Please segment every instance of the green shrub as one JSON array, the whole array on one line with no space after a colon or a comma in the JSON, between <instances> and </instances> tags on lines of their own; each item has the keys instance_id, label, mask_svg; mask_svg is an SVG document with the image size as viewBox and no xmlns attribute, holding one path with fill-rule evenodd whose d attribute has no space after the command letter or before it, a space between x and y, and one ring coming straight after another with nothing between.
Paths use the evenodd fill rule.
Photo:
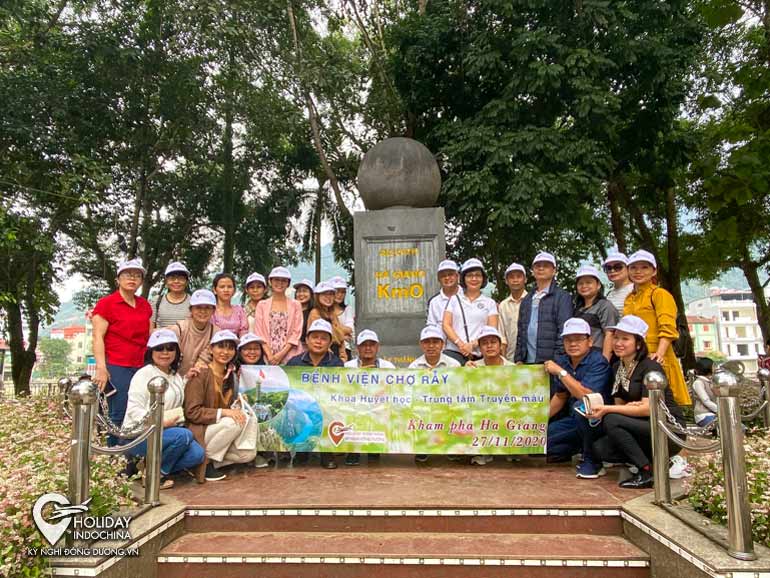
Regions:
<instances>
[{"instance_id":1,"label":"green shrub","mask_svg":"<svg viewBox=\"0 0 770 578\"><path fill-rule=\"evenodd\" d=\"M752 514L752 528L754 541L770 547L770 432L755 429L746 437L745 450L749 497ZM686 488L689 494L689 502L697 511L714 521L723 524L727 523L727 511L721 455L706 454L688 458L692 467L692 476L686 480Z\"/></svg>"}]
</instances>

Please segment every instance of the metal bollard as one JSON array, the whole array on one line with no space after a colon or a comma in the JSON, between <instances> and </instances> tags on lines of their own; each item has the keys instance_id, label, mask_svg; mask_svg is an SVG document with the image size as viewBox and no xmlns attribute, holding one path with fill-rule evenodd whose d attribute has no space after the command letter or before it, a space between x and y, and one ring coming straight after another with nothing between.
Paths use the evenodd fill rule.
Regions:
<instances>
[{"instance_id":1,"label":"metal bollard","mask_svg":"<svg viewBox=\"0 0 770 578\"><path fill-rule=\"evenodd\" d=\"M72 409L72 419L73 423L70 448L70 462L68 486L70 504L79 505L89 499L90 489L90 449L97 395L97 386L89 380L81 379L69 391L69 399ZM72 545L71 533L66 536L66 545Z\"/></svg>"},{"instance_id":2,"label":"metal bollard","mask_svg":"<svg viewBox=\"0 0 770 578\"><path fill-rule=\"evenodd\" d=\"M752 529L745 464L744 437L741 418L741 410L738 398L739 393L737 378L729 372L721 371L712 376L713 390L717 398L719 428L726 493L728 534L728 555L741 560L755 560L756 556L753 548Z\"/></svg>"},{"instance_id":3,"label":"metal bollard","mask_svg":"<svg viewBox=\"0 0 770 578\"><path fill-rule=\"evenodd\" d=\"M147 386L150 396L150 404L155 407L151 423L155 425L154 431L150 435L147 441L147 447L145 465L145 503L154 506L160 505L160 482L161 474L160 470L162 454L163 421L164 409L164 395L168 385L167 380L159 375L149 381Z\"/></svg>"},{"instance_id":4,"label":"metal bollard","mask_svg":"<svg viewBox=\"0 0 770 578\"><path fill-rule=\"evenodd\" d=\"M657 371L651 371L644 376L644 383L649 393L649 398L651 437L653 453L653 468L655 504L671 503L671 492L669 480L669 453L667 436L658 426L659 421L665 420L660 409L659 402L663 402L665 389L668 384L664 374Z\"/></svg>"},{"instance_id":5,"label":"metal bollard","mask_svg":"<svg viewBox=\"0 0 770 578\"><path fill-rule=\"evenodd\" d=\"M767 402L762 412L765 429L770 429L770 370L763 368L758 370L758 377L764 388L764 395L762 401Z\"/></svg>"}]
</instances>

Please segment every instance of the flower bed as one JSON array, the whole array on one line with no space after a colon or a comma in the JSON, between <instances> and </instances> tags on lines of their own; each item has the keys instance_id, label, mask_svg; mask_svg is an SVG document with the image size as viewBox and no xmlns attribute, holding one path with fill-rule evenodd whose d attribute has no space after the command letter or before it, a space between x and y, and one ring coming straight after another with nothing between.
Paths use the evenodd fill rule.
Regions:
<instances>
[{"instance_id":1,"label":"flower bed","mask_svg":"<svg viewBox=\"0 0 770 578\"><path fill-rule=\"evenodd\" d=\"M32 520L32 507L39 496L48 492L67 493L71 421L60 414L59 400L46 397L34 397L15 401L0 400L0 513L0 576L41 576L51 574L46 558L26 556L26 548L49 547L38 532ZM91 458L91 515L109 515L130 504L131 490L129 482L119 475L125 464L124 458L98 455Z\"/></svg>"},{"instance_id":2,"label":"flower bed","mask_svg":"<svg viewBox=\"0 0 770 578\"><path fill-rule=\"evenodd\" d=\"M747 436L745 445L747 477L752 516L752 528L754 541L770 547L770 431L755 430ZM709 454L688 457L692 468L692 476L686 480L686 489L689 495L689 501L695 510L714 521L723 524L727 523L727 513L723 471L721 457Z\"/></svg>"}]
</instances>

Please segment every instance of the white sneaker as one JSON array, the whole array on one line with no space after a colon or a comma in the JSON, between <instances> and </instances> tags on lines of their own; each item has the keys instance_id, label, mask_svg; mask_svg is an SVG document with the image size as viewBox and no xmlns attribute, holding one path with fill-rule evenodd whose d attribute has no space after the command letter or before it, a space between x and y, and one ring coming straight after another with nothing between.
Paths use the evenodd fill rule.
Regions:
<instances>
[{"instance_id":1,"label":"white sneaker","mask_svg":"<svg viewBox=\"0 0 770 578\"><path fill-rule=\"evenodd\" d=\"M470 461L471 465L485 465L493 461L493 456L489 455L478 455L472 457Z\"/></svg>"},{"instance_id":2,"label":"white sneaker","mask_svg":"<svg viewBox=\"0 0 770 578\"><path fill-rule=\"evenodd\" d=\"M670 459L669 479L679 479L690 476L691 474L687 460L681 456L677 455Z\"/></svg>"}]
</instances>

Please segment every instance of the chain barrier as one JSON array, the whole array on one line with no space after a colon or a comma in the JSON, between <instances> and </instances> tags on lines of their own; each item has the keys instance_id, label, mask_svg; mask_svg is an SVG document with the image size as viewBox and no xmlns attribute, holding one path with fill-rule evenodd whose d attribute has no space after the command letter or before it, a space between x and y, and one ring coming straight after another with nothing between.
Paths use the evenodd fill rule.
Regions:
<instances>
[{"instance_id":1,"label":"chain barrier","mask_svg":"<svg viewBox=\"0 0 770 578\"><path fill-rule=\"evenodd\" d=\"M691 426L683 427L670 412L664 401L660 400L658 405L660 410L666 419L666 424L660 423L674 432L685 436L705 439L712 438L717 426L717 419L704 426Z\"/></svg>"}]
</instances>

